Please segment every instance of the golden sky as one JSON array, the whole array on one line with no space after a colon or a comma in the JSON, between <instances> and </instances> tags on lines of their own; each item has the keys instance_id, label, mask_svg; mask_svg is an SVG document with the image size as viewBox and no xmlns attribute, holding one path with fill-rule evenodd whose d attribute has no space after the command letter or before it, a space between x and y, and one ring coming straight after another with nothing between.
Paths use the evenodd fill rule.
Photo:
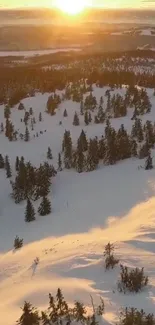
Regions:
<instances>
[{"instance_id":1,"label":"golden sky","mask_svg":"<svg viewBox=\"0 0 155 325\"><path fill-rule=\"evenodd\" d=\"M89 0L92 4L93 6L98 7L120 8L123 8L128 7L133 8L137 7L138 8L142 7L146 8L155 7L155 0L148 1L146 0L99 0ZM52 7L52 5L58 0L0 0L0 7ZM73 0L75 1L77 0Z\"/></svg>"}]
</instances>

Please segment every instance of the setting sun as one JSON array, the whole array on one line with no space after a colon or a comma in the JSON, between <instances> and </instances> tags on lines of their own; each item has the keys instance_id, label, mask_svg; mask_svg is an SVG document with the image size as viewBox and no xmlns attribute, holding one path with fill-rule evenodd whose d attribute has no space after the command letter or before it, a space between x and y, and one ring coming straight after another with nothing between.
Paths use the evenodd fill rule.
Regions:
<instances>
[{"instance_id":1,"label":"setting sun","mask_svg":"<svg viewBox=\"0 0 155 325\"><path fill-rule=\"evenodd\" d=\"M84 10L87 6L87 1L83 0L74 1L72 0L57 0L56 3L56 5L59 9L68 14L73 15L77 14Z\"/></svg>"}]
</instances>

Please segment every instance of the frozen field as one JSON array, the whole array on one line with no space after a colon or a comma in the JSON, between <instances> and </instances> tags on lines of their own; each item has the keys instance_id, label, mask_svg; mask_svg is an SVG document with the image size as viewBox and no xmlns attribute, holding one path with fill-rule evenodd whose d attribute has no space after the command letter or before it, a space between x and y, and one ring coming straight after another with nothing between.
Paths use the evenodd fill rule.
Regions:
<instances>
[{"instance_id":1,"label":"frozen field","mask_svg":"<svg viewBox=\"0 0 155 325\"><path fill-rule=\"evenodd\" d=\"M101 295L105 301L105 309L104 320L109 324L114 324L116 320L121 307L133 307L142 308L147 312L154 312L155 308L155 171L138 170L138 165L145 163L136 159L130 159L113 166L100 166L97 171L79 174L73 170L59 172L53 180L52 190L49 196L52 203L52 211L51 215L44 217L37 216L35 222L28 224L24 223L25 202L17 206L10 197L11 187L4 170L0 170L0 261L0 290L1 294L0 311L2 325L14 325L21 313L20 308L25 300L29 301L40 309L46 309L48 302L48 292L55 294L57 287L61 287L67 300L71 303L77 299L89 306L91 293L97 303ZM80 105L71 101L64 101L59 107L55 116L50 116L45 112L46 104L49 94L36 94L35 98L27 98L22 101L26 109L33 108L36 123L34 131L30 131L31 141L27 143L21 140L11 143L4 135L0 133L0 153L4 155L8 154L13 168L16 156L24 156L26 161L29 160L36 165L46 160L46 154L48 146L52 147L53 159L52 164L57 165L58 154L61 150L62 139L65 129L70 130L74 144L79 136L82 129L86 131L87 137L101 136L104 132L104 124L84 126L83 117L80 116L80 126L73 127L72 123L75 110L79 113ZM120 294L117 290L117 283L119 276L119 266L113 271L105 272L103 255L104 247L110 241L116 244L116 254L122 263L132 267L143 267L150 280L148 288L137 296L132 294ZM11 112L11 119L19 132L24 132L24 124L20 122L25 113L14 107ZM133 121L131 121L132 112L128 111L128 116L110 121L117 130L123 122L126 129L131 130ZM151 113L142 117L143 122L147 120L155 121L155 98L152 90L148 89L148 93L152 103ZM24 239L24 245L22 249L13 254L13 242L16 235ZM101 89L93 87L97 99L104 95L107 88ZM40 258L40 263L33 275L33 262L36 256ZM0 122L4 121L3 105L0 109ZM42 112L43 122L38 122L39 112ZM64 119L63 114L65 107L69 116ZM40 133L38 138L32 137L36 132ZM117 92L124 93L126 89L122 89ZM46 128L46 133L40 134ZM63 125L58 125L61 120Z\"/></svg>"}]
</instances>

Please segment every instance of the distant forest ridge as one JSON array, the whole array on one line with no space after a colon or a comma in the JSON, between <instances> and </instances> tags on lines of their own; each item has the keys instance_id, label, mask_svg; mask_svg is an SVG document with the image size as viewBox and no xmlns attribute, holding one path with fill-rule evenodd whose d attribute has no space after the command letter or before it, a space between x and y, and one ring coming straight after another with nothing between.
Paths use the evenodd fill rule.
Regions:
<instances>
[{"instance_id":1,"label":"distant forest ridge","mask_svg":"<svg viewBox=\"0 0 155 325\"><path fill-rule=\"evenodd\" d=\"M147 19L148 21L155 20L155 10L148 10L126 9L95 9L97 8L89 9L91 8L87 9L83 12L82 16L87 19L100 20L108 18L111 19L118 20L123 18L124 19L133 19L133 20L137 19L137 21L141 20L142 22ZM39 8L41 9L34 8L36 9L28 8L30 9L25 8L27 9L11 9L13 10L7 9L0 9L0 20L3 19L3 20L8 19L8 20L13 19L46 19L55 18L53 19L59 18L62 14L59 10L53 9L45 9Z\"/></svg>"}]
</instances>

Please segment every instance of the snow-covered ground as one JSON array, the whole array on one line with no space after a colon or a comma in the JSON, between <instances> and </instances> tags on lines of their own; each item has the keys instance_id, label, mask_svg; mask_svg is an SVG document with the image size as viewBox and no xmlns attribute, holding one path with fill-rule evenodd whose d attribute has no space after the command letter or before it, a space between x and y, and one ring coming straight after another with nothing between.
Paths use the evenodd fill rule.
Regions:
<instances>
[{"instance_id":1,"label":"snow-covered ground","mask_svg":"<svg viewBox=\"0 0 155 325\"><path fill-rule=\"evenodd\" d=\"M45 55L52 54L60 52L78 51L81 51L81 48L79 47L69 47L67 48L55 48L47 50L38 50L20 51L0 51L0 57L6 57L10 56L19 57L31 57L41 55Z\"/></svg>"},{"instance_id":2,"label":"snow-covered ground","mask_svg":"<svg viewBox=\"0 0 155 325\"><path fill-rule=\"evenodd\" d=\"M14 325L16 320L21 314L20 308L23 304L24 300L28 300L40 309L46 309L48 302L48 292L55 294L57 288L61 287L67 300L71 303L76 300L80 300L90 306L90 293L97 303L101 295L105 301L105 310L104 319L109 323L114 323L121 307L126 306L142 308L147 312L154 312L155 306L155 181L154 170L150 171L138 170L138 166L144 162L130 159L112 166L100 166L95 172L79 174L72 170L59 172L53 180L52 191L50 195L52 206L52 214L45 217L36 216L36 221L29 224L24 223L25 202L19 205L14 204L10 196L11 188L4 170L0 170L0 272L0 290L2 298L0 302L0 312L2 324L9 325ZM45 113L46 104L49 94L36 94L35 97L24 99L23 102L27 110L32 106L37 123L31 134L31 140L27 143L21 140L11 143L5 138L4 134L0 134L0 152L4 155L8 154L13 168L16 156L23 156L34 164L38 164L46 160L46 154L48 146L52 147L53 159L52 163L56 166L58 154L61 150L62 139L65 129L71 131L74 144L83 128L86 132L88 137L101 136L104 132L104 125L92 124L86 127L80 115L80 126L73 127L72 123L75 110L79 113L79 104L68 101L63 102L59 107L55 116L51 117ZM113 271L105 272L103 254L104 246L110 241L116 244L116 254L126 266L139 267L145 266L145 273L149 275L150 281L148 288L143 292L137 295L129 294L124 295L117 292L117 283L119 276L119 266ZM12 109L11 118L16 128L24 133L25 127L21 120L25 114L16 107ZM111 120L112 124L117 130L123 122L126 129L131 130L132 122L131 118L133 112L129 112L127 117ZM143 121L149 120L155 121L155 97L153 97L153 90L147 90L153 105L151 114L142 116ZM21 250L13 253L13 242L16 235L24 239L24 245ZM100 96L104 95L107 88L101 89L95 87L94 92L99 101ZM36 256L40 258L40 262L34 274L33 272L33 262ZM3 122L3 106L0 106L0 122ZM63 112L66 107L69 116L63 119ZM39 112L42 112L43 122L38 122ZM40 133L38 138L32 137L36 132ZM116 90L122 94L126 89ZM40 131L48 130L41 135ZM58 125L61 120L63 125Z\"/></svg>"}]
</instances>

